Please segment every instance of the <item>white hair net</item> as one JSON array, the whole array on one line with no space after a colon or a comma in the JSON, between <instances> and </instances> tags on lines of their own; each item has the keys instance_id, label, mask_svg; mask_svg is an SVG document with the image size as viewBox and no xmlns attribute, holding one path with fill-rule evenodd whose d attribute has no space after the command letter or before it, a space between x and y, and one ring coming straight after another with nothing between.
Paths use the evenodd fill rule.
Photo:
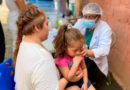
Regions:
<instances>
[{"instance_id":1,"label":"white hair net","mask_svg":"<svg viewBox=\"0 0 130 90\"><path fill-rule=\"evenodd\" d=\"M102 9L98 4L94 3L87 3L89 4L85 5L82 11L83 15L88 14L93 14L102 15L102 11L103 13Z\"/></svg>"}]
</instances>

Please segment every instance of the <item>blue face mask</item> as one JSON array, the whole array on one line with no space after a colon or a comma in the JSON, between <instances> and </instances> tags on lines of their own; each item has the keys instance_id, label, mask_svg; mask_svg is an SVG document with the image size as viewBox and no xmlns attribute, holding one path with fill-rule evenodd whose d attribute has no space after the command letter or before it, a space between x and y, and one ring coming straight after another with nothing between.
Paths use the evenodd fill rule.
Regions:
<instances>
[{"instance_id":1,"label":"blue face mask","mask_svg":"<svg viewBox=\"0 0 130 90\"><path fill-rule=\"evenodd\" d=\"M90 29L94 29L96 25L95 20L87 19L83 19L82 26L83 24L83 27L87 29L87 28Z\"/></svg>"}]
</instances>

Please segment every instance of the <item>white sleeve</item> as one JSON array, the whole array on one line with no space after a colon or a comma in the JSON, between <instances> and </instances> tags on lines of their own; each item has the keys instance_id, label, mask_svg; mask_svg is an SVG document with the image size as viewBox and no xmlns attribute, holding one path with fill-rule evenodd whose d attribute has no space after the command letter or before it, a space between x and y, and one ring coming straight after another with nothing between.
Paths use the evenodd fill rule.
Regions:
<instances>
[{"instance_id":1,"label":"white sleeve","mask_svg":"<svg viewBox=\"0 0 130 90\"><path fill-rule=\"evenodd\" d=\"M43 61L38 63L35 68L32 74L32 77L31 77L33 88L36 90L58 90L58 79L54 65L52 64L55 64L51 62L53 61L45 60Z\"/></svg>"},{"instance_id":2,"label":"white sleeve","mask_svg":"<svg viewBox=\"0 0 130 90\"><path fill-rule=\"evenodd\" d=\"M85 35L86 27L83 27L82 23L83 24L82 20L84 19L78 19L78 20L73 27L77 29L84 35Z\"/></svg>"},{"instance_id":3,"label":"white sleeve","mask_svg":"<svg viewBox=\"0 0 130 90\"><path fill-rule=\"evenodd\" d=\"M91 50L95 53L94 54L95 58L97 58L108 55L110 50L112 39L111 37L112 33L111 29L110 28L106 28L102 30L104 31L102 32L100 37L99 38L99 44L97 48Z\"/></svg>"}]
</instances>

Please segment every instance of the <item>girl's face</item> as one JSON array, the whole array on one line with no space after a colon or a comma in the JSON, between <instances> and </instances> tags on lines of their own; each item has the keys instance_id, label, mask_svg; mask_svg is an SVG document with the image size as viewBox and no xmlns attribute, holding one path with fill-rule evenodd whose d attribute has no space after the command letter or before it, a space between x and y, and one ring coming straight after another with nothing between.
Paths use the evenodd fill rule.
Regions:
<instances>
[{"instance_id":1,"label":"girl's face","mask_svg":"<svg viewBox=\"0 0 130 90\"><path fill-rule=\"evenodd\" d=\"M73 41L70 43L71 44L67 46L67 54L72 57L76 56L77 55L81 55L81 51L83 50L83 44L84 46L83 42L79 41Z\"/></svg>"}]
</instances>

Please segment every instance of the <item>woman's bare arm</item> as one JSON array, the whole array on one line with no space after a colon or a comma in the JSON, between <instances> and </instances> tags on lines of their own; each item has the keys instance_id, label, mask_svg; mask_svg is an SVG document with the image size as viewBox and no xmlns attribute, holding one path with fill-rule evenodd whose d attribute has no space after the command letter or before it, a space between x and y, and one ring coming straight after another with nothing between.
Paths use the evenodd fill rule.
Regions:
<instances>
[{"instance_id":1,"label":"woman's bare arm","mask_svg":"<svg viewBox=\"0 0 130 90\"><path fill-rule=\"evenodd\" d=\"M18 7L20 11L21 11L25 10L26 6L26 5L24 0L15 0L16 4Z\"/></svg>"}]
</instances>

